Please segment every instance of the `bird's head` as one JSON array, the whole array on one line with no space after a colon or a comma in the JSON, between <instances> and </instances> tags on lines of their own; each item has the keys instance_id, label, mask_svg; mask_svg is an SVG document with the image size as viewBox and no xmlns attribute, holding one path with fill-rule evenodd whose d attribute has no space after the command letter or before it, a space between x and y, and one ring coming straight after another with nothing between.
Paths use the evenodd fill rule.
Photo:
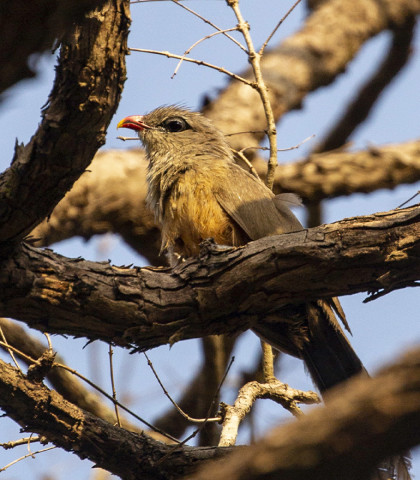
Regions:
<instances>
[{"instance_id":1,"label":"bird's head","mask_svg":"<svg viewBox=\"0 0 420 480\"><path fill-rule=\"evenodd\" d=\"M222 132L215 127L212 122L201 114L176 106L162 106L143 116L136 115L127 117L119 122L117 128L128 128L136 131L146 150L150 161L154 161L160 158L167 158L182 155L183 158L215 155L221 157L232 158L232 152Z\"/></svg>"}]
</instances>

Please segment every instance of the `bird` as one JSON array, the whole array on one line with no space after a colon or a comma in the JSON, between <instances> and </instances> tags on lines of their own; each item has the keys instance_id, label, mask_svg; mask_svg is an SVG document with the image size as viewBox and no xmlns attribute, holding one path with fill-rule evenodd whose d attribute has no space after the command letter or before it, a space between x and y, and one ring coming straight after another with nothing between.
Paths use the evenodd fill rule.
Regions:
<instances>
[{"instance_id":1,"label":"bird","mask_svg":"<svg viewBox=\"0 0 420 480\"><path fill-rule=\"evenodd\" d=\"M160 106L146 115L134 115L126 117L118 123L117 128L126 128L136 131L145 148L148 161L147 181L148 187L146 201L161 229L162 240L161 252L169 252L170 258L178 260L199 255L201 242L209 238L222 245L240 246L263 237L300 231L304 228L288 206L298 203L295 196L288 194L275 195L261 180L238 165L233 152L224 134L204 115L176 105ZM331 298L293 304L290 309L282 309L280 318L260 319L251 329L262 339L278 350L302 359L314 383L322 394L342 382L356 375L367 375L365 367L352 347L341 326L350 331L344 312L337 298ZM397 456L385 462L377 470L375 479L391 478L410 480L405 456Z\"/></svg>"},{"instance_id":2,"label":"bird","mask_svg":"<svg viewBox=\"0 0 420 480\"><path fill-rule=\"evenodd\" d=\"M147 177L148 191L146 201L161 228L162 236L162 251L169 251L172 258L186 258L199 255L201 241L211 237L220 245L241 246L252 240L302 230L302 226L288 205L296 200L290 195L276 195L259 179L238 165L224 134L205 115L174 105L158 108L143 116L135 115L124 118L118 124L117 128L128 128L136 131L145 148L149 163ZM346 329L350 329L338 299L333 298L328 300L311 301L295 305L277 321L260 321L253 326L253 331L276 349L302 359L316 386L322 392L347 379L364 371L363 364L351 346L338 321L337 315Z\"/></svg>"}]
</instances>

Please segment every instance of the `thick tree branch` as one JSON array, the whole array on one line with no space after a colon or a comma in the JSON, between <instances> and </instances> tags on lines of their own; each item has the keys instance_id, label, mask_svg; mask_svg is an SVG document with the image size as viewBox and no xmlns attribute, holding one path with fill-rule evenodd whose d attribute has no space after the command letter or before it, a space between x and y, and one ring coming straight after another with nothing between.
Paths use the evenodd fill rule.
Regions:
<instances>
[{"instance_id":1,"label":"thick tree branch","mask_svg":"<svg viewBox=\"0 0 420 480\"><path fill-rule=\"evenodd\" d=\"M279 166L276 172L275 185L275 192L294 192L300 196L308 202L314 202L325 199L356 193L370 193L383 188L392 189L402 184L410 184L420 181L420 139L402 144L388 145L380 147L372 146L366 149L355 152L344 152L336 151L320 154L311 154L308 159ZM255 166L258 172L262 174L266 168L265 162L258 161Z\"/></svg>"},{"instance_id":2,"label":"thick tree branch","mask_svg":"<svg viewBox=\"0 0 420 480\"><path fill-rule=\"evenodd\" d=\"M27 432L35 432L46 437L51 442L67 451L77 454L81 459L88 458L98 466L111 472L125 480L171 480L182 476L191 472L199 462L229 453L228 449L182 447L158 465L157 461L173 450L174 446L169 446L152 439L148 436L126 431L104 421L66 401L56 392L29 380L16 369L0 360L0 407Z\"/></svg>"},{"instance_id":3,"label":"thick tree branch","mask_svg":"<svg viewBox=\"0 0 420 480\"><path fill-rule=\"evenodd\" d=\"M402 25L392 30L392 37L389 49L386 53L383 60L376 71L373 74L361 87L327 134L315 148L314 153L320 153L340 148L344 145L355 130L365 121L381 94L393 81L400 73L406 65L412 53L412 44L414 33L415 21L415 17L408 17L406 22Z\"/></svg>"},{"instance_id":4,"label":"thick tree branch","mask_svg":"<svg viewBox=\"0 0 420 480\"><path fill-rule=\"evenodd\" d=\"M49 214L89 164L98 148L103 144L107 127L117 107L125 77L125 58L129 19L128 0L109 0L102 9L91 12L63 41L55 83L38 130L26 147L18 146L11 167L2 174L0 180L0 242L18 241L29 232Z\"/></svg>"},{"instance_id":5,"label":"thick tree branch","mask_svg":"<svg viewBox=\"0 0 420 480\"><path fill-rule=\"evenodd\" d=\"M72 189L56 207L50 217L38 226L31 234L37 239L36 245L49 245L74 236L79 236L88 239L95 235L109 232L118 233L128 245L147 258L150 264L157 265L165 262L165 256L159 256L160 244L160 231L154 222L153 215L146 206L145 201L147 191L146 178L147 163L143 151L120 151L112 150L97 153L89 168L75 184Z\"/></svg>"},{"instance_id":6,"label":"thick tree branch","mask_svg":"<svg viewBox=\"0 0 420 480\"><path fill-rule=\"evenodd\" d=\"M392 40L383 60L372 76L361 86L356 94L324 137L313 149L312 153L322 153L343 147L357 128L366 120L384 89L396 78L411 57L415 23L415 17L409 17L403 25L397 27L392 30ZM321 201L309 201L307 205L307 215L306 226L313 227L323 223Z\"/></svg>"},{"instance_id":7,"label":"thick tree branch","mask_svg":"<svg viewBox=\"0 0 420 480\"><path fill-rule=\"evenodd\" d=\"M82 259L70 260L53 253L24 246L0 264L0 315L23 320L33 327L53 333L64 333L146 349L184 339L245 330L263 318L281 315L284 308L290 313L291 303L367 291L386 292L413 285L420 280L420 206L415 206L407 209L348 219L336 223L285 235L264 238L237 249L206 244L198 259L189 259L174 269L113 267L107 263L88 262Z\"/></svg>"}]
</instances>

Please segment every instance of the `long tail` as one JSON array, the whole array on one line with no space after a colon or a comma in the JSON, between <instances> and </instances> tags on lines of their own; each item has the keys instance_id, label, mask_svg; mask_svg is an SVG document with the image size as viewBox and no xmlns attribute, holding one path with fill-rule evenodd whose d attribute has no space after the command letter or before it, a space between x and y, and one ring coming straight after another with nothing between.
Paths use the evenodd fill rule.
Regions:
<instances>
[{"instance_id":1,"label":"long tail","mask_svg":"<svg viewBox=\"0 0 420 480\"><path fill-rule=\"evenodd\" d=\"M351 346L337 320L332 307L336 309L339 305L337 300L333 298L332 302L320 301L307 304L307 340L300 343L300 354L313 380L321 392L325 391L355 375L365 372L363 364ZM339 316L348 330L348 326L340 305Z\"/></svg>"},{"instance_id":2,"label":"long tail","mask_svg":"<svg viewBox=\"0 0 420 480\"><path fill-rule=\"evenodd\" d=\"M363 365L347 339L334 313L333 308L340 317L347 329L348 327L341 307L336 299L329 301L318 301L291 307L289 312L287 308L282 312L281 318L269 318L253 327L254 332L278 350L288 353L303 360L314 382L321 392L323 392L355 375L364 371Z\"/></svg>"}]
</instances>

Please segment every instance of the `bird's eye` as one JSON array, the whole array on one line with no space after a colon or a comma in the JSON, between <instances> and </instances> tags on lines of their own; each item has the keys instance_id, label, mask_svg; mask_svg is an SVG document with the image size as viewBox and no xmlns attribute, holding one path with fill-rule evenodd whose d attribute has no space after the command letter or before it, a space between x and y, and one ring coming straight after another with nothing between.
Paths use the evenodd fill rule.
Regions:
<instances>
[{"instance_id":1,"label":"bird's eye","mask_svg":"<svg viewBox=\"0 0 420 480\"><path fill-rule=\"evenodd\" d=\"M190 128L190 127L186 121L182 118L175 117L177 118L170 118L166 120L162 123L162 127L166 130L170 132L180 132Z\"/></svg>"}]
</instances>

